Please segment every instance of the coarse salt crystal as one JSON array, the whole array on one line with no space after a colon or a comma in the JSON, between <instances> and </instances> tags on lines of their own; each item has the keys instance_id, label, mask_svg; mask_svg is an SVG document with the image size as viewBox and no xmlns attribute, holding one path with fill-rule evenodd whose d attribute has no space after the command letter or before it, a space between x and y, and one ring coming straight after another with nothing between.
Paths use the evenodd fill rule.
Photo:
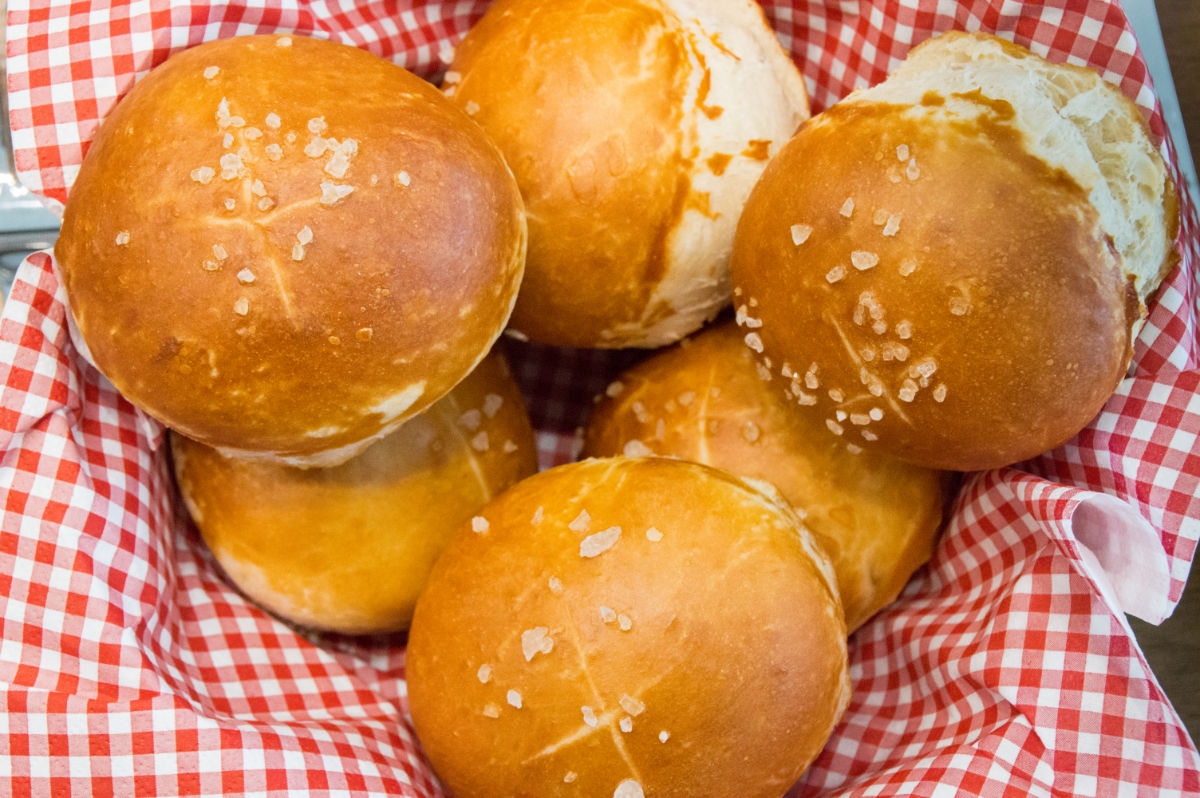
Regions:
<instances>
[{"instance_id":1,"label":"coarse salt crystal","mask_svg":"<svg viewBox=\"0 0 1200 798\"><path fill-rule=\"evenodd\" d=\"M917 263L914 258L909 257L904 259L900 264L898 269L900 276L909 276L917 269Z\"/></svg>"},{"instance_id":2,"label":"coarse salt crystal","mask_svg":"<svg viewBox=\"0 0 1200 798\"><path fill-rule=\"evenodd\" d=\"M840 215L847 218L851 217L853 213L855 205L853 198L848 197L844 202L839 211Z\"/></svg>"},{"instance_id":3,"label":"coarse salt crystal","mask_svg":"<svg viewBox=\"0 0 1200 798\"><path fill-rule=\"evenodd\" d=\"M248 140L253 141L260 139L263 135L261 130L259 128L251 126L246 128L243 132L244 137Z\"/></svg>"},{"instance_id":4,"label":"coarse salt crystal","mask_svg":"<svg viewBox=\"0 0 1200 798\"><path fill-rule=\"evenodd\" d=\"M911 181L917 180L920 176L921 172L919 166L916 164L915 159L911 159L908 163L905 172L906 177Z\"/></svg>"},{"instance_id":5,"label":"coarse salt crystal","mask_svg":"<svg viewBox=\"0 0 1200 798\"><path fill-rule=\"evenodd\" d=\"M611 549L618 542L622 529L618 526L613 526L584 538L580 543L579 553L582 558L593 558Z\"/></svg>"},{"instance_id":6,"label":"coarse salt crystal","mask_svg":"<svg viewBox=\"0 0 1200 798\"><path fill-rule=\"evenodd\" d=\"M271 112L266 115L265 120L265 124L268 128L275 129L279 129L281 126L281 118L277 113Z\"/></svg>"},{"instance_id":7,"label":"coarse salt crystal","mask_svg":"<svg viewBox=\"0 0 1200 798\"><path fill-rule=\"evenodd\" d=\"M807 241L811 234L813 229L811 226L802 224L793 224L790 228L791 237L794 245L798 246Z\"/></svg>"},{"instance_id":8,"label":"coarse salt crystal","mask_svg":"<svg viewBox=\"0 0 1200 798\"><path fill-rule=\"evenodd\" d=\"M321 135L327 130L328 126L325 120L324 116L309 118L306 125L309 132L315 135Z\"/></svg>"},{"instance_id":9,"label":"coarse salt crystal","mask_svg":"<svg viewBox=\"0 0 1200 798\"><path fill-rule=\"evenodd\" d=\"M494 394L487 394L484 399L483 410L484 415L490 418L494 417L503 404L503 399L500 395Z\"/></svg>"},{"instance_id":10,"label":"coarse salt crystal","mask_svg":"<svg viewBox=\"0 0 1200 798\"><path fill-rule=\"evenodd\" d=\"M192 180L206 186L212 180L216 173L212 167L206 166L202 166L191 171L190 176Z\"/></svg>"},{"instance_id":11,"label":"coarse salt crystal","mask_svg":"<svg viewBox=\"0 0 1200 798\"><path fill-rule=\"evenodd\" d=\"M533 657L540 653L547 654L553 650L554 642L550 636L548 627L540 626L522 632L521 641L523 656L528 663Z\"/></svg>"},{"instance_id":12,"label":"coarse salt crystal","mask_svg":"<svg viewBox=\"0 0 1200 798\"><path fill-rule=\"evenodd\" d=\"M744 337L745 344L751 349L757 353L762 353L763 349L763 343L761 338L757 333L751 332Z\"/></svg>"},{"instance_id":13,"label":"coarse salt crystal","mask_svg":"<svg viewBox=\"0 0 1200 798\"><path fill-rule=\"evenodd\" d=\"M639 782L632 779L626 779L619 783L613 794L612 798L645 798L643 789Z\"/></svg>"},{"instance_id":14,"label":"coarse salt crystal","mask_svg":"<svg viewBox=\"0 0 1200 798\"><path fill-rule=\"evenodd\" d=\"M932 396L936 402L941 403L945 400L947 392L946 385L940 383L933 389Z\"/></svg>"},{"instance_id":15,"label":"coarse salt crystal","mask_svg":"<svg viewBox=\"0 0 1200 798\"><path fill-rule=\"evenodd\" d=\"M331 181L322 181L320 184L322 195L319 201L322 205L329 206L333 206L351 194L355 189L355 187L347 185L336 184Z\"/></svg>"},{"instance_id":16,"label":"coarse salt crystal","mask_svg":"<svg viewBox=\"0 0 1200 798\"><path fill-rule=\"evenodd\" d=\"M279 144L273 143L268 145L265 149L266 154L269 160L276 161L280 160L282 157L282 148Z\"/></svg>"},{"instance_id":17,"label":"coarse salt crystal","mask_svg":"<svg viewBox=\"0 0 1200 798\"><path fill-rule=\"evenodd\" d=\"M879 257L876 253L860 250L856 250L851 253L851 262L854 267L860 271L870 269L876 266L879 262Z\"/></svg>"},{"instance_id":18,"label":"coarse salt crystal","mask_svg":"<svg viewBox=\"0 0 1200 798\"><path fill-rule=\"evenodd\" d=\"M115 243L120 246L123 246L128 244L130 240L130 232L123 230L118 232L115 238Z\"/></svg>"},{"instance_id":19,"label":"coarse salt crystal","mask_svg":"<svg viewBox=\"0 0 1200 798\"><path fill-rule=\"evenodd\" d=\"M267 191L261 179L255 179L251 185L251 192L257 196L266 196Z\"/></svg>"},{"instance_id":20,"label":"coarse salt crystal","mask_svg":"<svg viewBox=\"0 0 1200 798\"><path fill-rule=\"evenodd\" d=\"M617 620L619 629L623 631L629 631L632 627L632 620L626 614L619 614Z\"/></svg>"},{"instance_id":21,"label":"coarse salt crystal","mask_svg":"<svg viewBox=\"0 0 1200 798\"><path fill-rule=\"evenodd\" d=\"M292 254L292 259L295 261L302 261L305 256L305 249L303 245L299 243L293 245Z\"/></svg>"},{"instance_id":22,"label":"coarse salt crystal","mask_svg":"<svg viewBox=\"0 0 1200 798\"><path fill-rule=\"evenodd\" d=\"M668 731L664 730L659 732L658 738L660 741L660 743L666 743L670 736L670 734Z\"/></svg>"},{"instance_id":23,"label":"coarse salt crystal","mask_svg":"<svg viewBox=\"0 0 1200 798\"><path fill-rule=\"evenodd\" d=\"M210 80L216 77L220 72L220 68L214 65L213 66L209 66L204 69L203 74L204 78Z\"/></svg>"},{"instance_id":24,"label":"coarse salt crystal","mask_svg":"<svg viewBox=\"0 0 1200 798\"><path fill-rule=\"evenodd\" d=\"M896 334L900 339L905 340L910 339L912 334L912 323L908 320L902 320L895 325L894 330Z\"/></svg>"},{"instance_id":25,"label":"coarse salt crystal","mask_svg":"<svg viewBox=\"0 0 1200 798\"><path fill-rule=\"evenodd\" d=\"M877 407L870 409L869 414L870 419L874 421L880 421L883 417L883 410Z\"/></svg>"},{"instance_id":26,"label":"coarse salt crystal","mask_svg":"<svg viewBox=\"0 0 1200 798\"><path fill-rule=\"evenodd\" d=\"M238 281L244 284L250 284L255 281L256 277L252 271L247 268L243 268L236 275Z\"/></svg>"},{"instance_id":27,"label":"coarse salt crystal","mask_svg":"<svg viewBox=\"0 0 1200 798\"><path fill-rule=\"evenodd\" d=\"M572 783L577 779L577 774L573 771L568 771L563 778L563 783Z\"/></svg>"},{"instance_id":28,"label":"coarse salt crystal","mask_svg":"<svg viewBox=\"0 0 1200 798\"><path fill-rule=\"evenodd\" d=\"M612 608L605 606L600 606L598 611L602 622L606 624L615 622L618 614Z\"/></svg>"},{"instance_id":29,"label":"coarse salt crystal","mask_svg":"<svg viewBox=\"0 0 1200 798\"><path fill-rule=\"evenodd\" d=\"M480 683L486 684L491 679L492 669L490 665L485 663L485 664L480 665L477 671L477 677Z\"/></svg>"},{"instance_id":30,"label":"coarse salt crystal","mask_svg":"<svg viewBox=\"0 0 1200 798\"><path fill-rule=\"evenodd\" d=\"M459 72L451 70L446 72L444 78L444 83L449 84L458 83L461 79L461 75Z\"/></svg>"},{"instance_id":31,"label":"coarse salt crystal","mask_svg":"<svg viewBox=\"0 0 1200 798\"><path fill-rule=\"evenodd\" d=\"M909 146L905 144L897 145L896 151L897 159L902 162L908 161L910 158L910 150Z\"/></svg>"},{"instance_id":32,"label":"coarse salt crystal","mask_svg":"<svg viewBox=\"0 0 1200 798\"><path fill-rule=\"evenodd\" d=\"M476 516L471 519L471 528L476 533L484 533L488 531L490 525L486 518L480 516Z\"/></svg>"},{"instance_id":33,"label":"coarse salt crystal","mask_svg":"<svg viewBox=\"0 0 1200 798\"><path fill-rule=\"evenodd\" d=\"M551 576L548 580L548 587L551 593L555 595L562 595L564 588L562 580L555 576Z\"/></svg>"},{"instance_id":34,"label":"coarse salt crystal","mask_svg":"<svg viewBox=\"0 0 1200 798\"><path fill-rule=\"evenodd\" d=\"M593 708L585 705L581 707L581 711L584 723L592 728L596 728L598 725L598 720Z\"/></svg>"},{"instance_id":35,"label":"coarse salt crystal","mask_svg":"<svg viewBox=\"0 0 1200 798\"><path fill-rule=\"evenodd\" d=\"M543 518L544 513L544 509L541 505L536 509L531 521L532 524L540 524Z\"/></svg>"},{"instance_id":36,"label":"coarse salt crystal","mask_svg":"<svg viewBox=\"0 0 1200 798\"><path fill-rule=\"evenodd\" d=\"M618 396L623 391L624 387L623 383L619 381L613 381L606 386L605 393L610 398Z\"/></svg>"},{"instance_id":37,"label":"coarse salt crystal","mask_svg":"<svg viewBox=\"0 0 1200 798\"><path fill-rule=\"evenodd\" d=\"M313 232L309 226L305 225L297 233L296 237L298 242L303 245L309 245L313 240L314 236Z\"/></svg>"},{"instance_id":38,"label":"coarse salt crystal","mask_svg":"<svg viewBox=\"0 0 1200 798\"><path fill-rule=\"evenodd\" d=\"M400 171L395 176L396 184L407 187L411 184L411 176L405 171Z\"/></svg>"},{"instance_id":39,"label":"coarse salt crystal","mask_svg":"<svg viewBox=\"0 0 1200 798\"><path fill-rule=\"evenodd\" d=\"M224 260L228 257L228 253L225 247L220 244L213 244L212 251L215 257L219 260Z\"/></svg>"},{"instance_id":40,"label":"coarse salt crystal","mask_svg":"<svg viewBox=\"0 0 1200 798\"><path fill-rule=\"evenodd\" d=\"M478 103L474 101L468 101L465 106L465 110L468 115L474 115L478 113L480 109L480 107Z\"/></svg>"},{"instance_id":41,"label":"coarse salt crystal","mask_svg":"<svg viewBox=\"0 0 1200 798\"><path fill-rule=\"evenodd\" d=\"M482 714L486 717L493 718L498 718L501 712L500 707L493 703L487 703L482 710Z\"/></svg>"},{"instance_id":42,"label":"coarse salt crystal","mask_svg":"<svg viewBox=\"0 0 1200 798\"><path fill-rule=\"evenodd\" d=\"M480 452L486 452L489 448L489 443L487 431L481 431L471 439L470 444L473 449Z\"/></svg>"},{"instance_id":43,"label":"coarse salt crystal","mask_svg":"<svg viewBox=\"0 0 1200 798\"><path fill-rule=\"evenodd\" d=\"M837 435L842 435L844 432L844 428L833 419L826 419L825 422L830 431Z\"/></svg>"},{"instance_id":44,"label":"coarse salt crystal","mask_svg":"<svg viewBox=\"0 0 1200 798\"><path fill-rule=\"evenodd\" d=\"M901 218L899 214L894 214L889 217L887 222L882 231L882 235L888 237L895 236L898 231L900 226Z\"/></svg>"},{"instance_id":45,"label":"coarse salt crystal","mask_svg":"<svg viewBox=\"0 0 1200 798\"><path fill-rule=\"evenodd\" d=\"M474 431L478 429L482 422L482 417L481 412L477 409L471 409L461 414L458 420L459 424L465 427L469 430Z\"/></svg>"},{"instance_id":46,"label":"coarse salt crystal","mask_svg":"<svg viewBox=\"0 0 1200 798\"><path fill-rule=\"evenodd\" d=\"M519 448L517 444L510 439L506 440L502 447L502 451L506 454L510 454L517 451Z\"/></svg>"},{"instance_id":47,"label":"coarse salt crystal","mask_svg":"<svg viewBox=\"0 0 1200 798\"><path fill-rule=\"evenodd\" d=\"M646 710L645 704L636 698L623 693L618 702L622 709L631 716L636 717Z\"/></svg>"},{"instance_id":48,"label":"coarse salt crystal","mask_svg":"<svg viewBox=\"0 0 1200 798\"><path fill-rule=\"evenodd\" d=\"M290 47L292 44L292 40L290 36L280 36L276 42L276 46L281 47Z\"/></svg>"},{"instance_id":49,"label":"coarse salt crystal","mask_svg":"<svg viewBox=\"0 0 1200 798\"><path fill-rule=\"evenodd\" d=\"M621 718L618 724L622 732L627 733L632 732L633 726L633 721L631 717L626 716L626 717Z\"/></svg>"},{"instance_id":50,"label":"coarse salt crystal","mask_svg":"<svg viewBox=\"0 0 1200 798\"><path fill-rule=\"evenodd\" d=\"M572 531L581 532L587 529L590 522L590 516L585 508L568 524L568 528Z\"/></svg>"},{"instance_id":51,"label":"coarse salt crystal","mask_svg":"<svg viewBox=\"0 0 1200 798\"><path fill-rule=\"evenodd\" d=\"M520 693L513 689L507 691L506 699L509 705L518 709L522 708L522 697Z\"/></svg>"},{"instance_id":52,"label":"coarse salt crystal","mask_svg":"<svg viewBox=\"0 0 1200 798\"><path fill-rule=\"evenodd\" d=\"M759 439L760 435L760 428L752 421L746 421L742 427L742 437L748 442L753 443Z\"/></svg>"},{"instance_id":53,"label":"coarse salt crystal","mask_svg":"<svg viewBox=\"0 0 1200 798\"><path fill-rule=\"evenodd\" d=\"M846 268L840 264L829 270L825 276L825 278L830 284L837 283L846 277Z\"/></svg>"},{"instance_id":54,"label":"coarse salt crystal","mask_svg":"<svg viewBox=\"0 0 1200 798\"><path fill-rule=\"evenodd\" d=\"M663 538L663 533L655 527L651 526L646 530L645 535L648 540L652 542L660 542Z\"/></svg>"},{"instance_id":55,"label":"coarse salt crystal","mask_svg":"<svg viewBox=\"0 0 1200 798\"><path fill-rule=\"evenodd\" d=\"M248 314L249 305L248 300L244 297L237 299L234 305L234 311L236 314L244 316Z\"/></svg>"},{"instance_id":56,"label":"coarse salt crystal","mask_svg":"<svg viewBox=\"0 0 1200 798\"><path fill-rule=\"evenodd\" d=\"M639 440L634 439L627 442L623 448L623 455L630 457L637 457L650 456L654 454L653 450L649 448L646 444Z\"/></svg>"}]
</instances>

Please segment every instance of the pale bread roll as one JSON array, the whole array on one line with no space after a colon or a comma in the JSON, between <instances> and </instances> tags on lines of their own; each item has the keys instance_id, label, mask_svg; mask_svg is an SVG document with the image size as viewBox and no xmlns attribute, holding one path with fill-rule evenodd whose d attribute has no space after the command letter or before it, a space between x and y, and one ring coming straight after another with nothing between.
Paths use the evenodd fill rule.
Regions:
<instances>
[{"instance_id":1,"label":"pale bread roll","mask_svg":"<svg viewBox=\"0 0 1200 798\"><path fill-rule=\"evenodd\" d=\"M394 632L408 627L418 594L435 560L456 529L491 498L537 469L536 447L522 397L501 355L493 353L443 399L343 465L321 469L305 469L229 458L206 446L172 434L174 465L181 496L208 546L229 577L246 595L274 613L302 626L351 634Z\"/></svg>"}]
</instances>

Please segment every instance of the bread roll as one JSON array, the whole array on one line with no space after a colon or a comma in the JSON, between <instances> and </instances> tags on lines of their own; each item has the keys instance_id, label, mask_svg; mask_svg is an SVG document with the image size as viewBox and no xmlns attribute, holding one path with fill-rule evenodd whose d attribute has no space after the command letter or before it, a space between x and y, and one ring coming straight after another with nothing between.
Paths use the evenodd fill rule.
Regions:
<instances>
[{"instance_id":1,"label":"bread roll","mask_svg":"<svg viewBox=\"0 0 1200 798\"><path fill-rule=\"evenodd\" d=\"M228 576L246 595L274 613L303 626L346 633L389 632L407 628L419 592L434 561L457 527L503 489L536 471L537 459L532 430L519 391L500 354L492 355L440 401L345 464L325 469L305 469L226 458L212 448L172 434L174 465L182 497L201 534Z\"/></svg>"},{"instance_id":2,"label":"bread roll","mask_svg":"<svg viewBox=\"0 0 1200 798\"><path fill-rule=\"evenodd\" d=\"M752 352L744 345L737 326L731 321L706 330L620 374L596 407L586 429L583 455L600 457L645 452L682 458L772 483L795 508L831 558L850 632L897 596L914 572L930 558L940 526L946 497L943 473L910 465L874 452L850 451L815 418L795 411L758 373Z\"/></svg>"},{"instance_id":3,"label":"bread roll","mask_svg":"<svg viewBox=\"0 0 1200 798\"><path fill-rule=\"evenodd\" d=\"M659 346L682 338L729 303L728 261L737 219L746 197L765 164L809 114L803 80L753 0L501 0L493 4L458 47L445 83L447 94L470 113L498 143L517 177L531 216L528 269L512 322L513 334L555 345L610 348Z\"/></svg>"},{"instance_id":4,"label":"bread roll","mask_svg":"<svg viewBox=\"0 0 1200 798\"><path fill-rule=\"evenodd\" d=\"M693 463L661 458L615 458L568 464L528 478L493 501L456 536L436 565L417 607L407 649L408 692L414 728L437 774L459 798L506 796L698 796L752 798L783 795L820 751L849 699L845 628L828 561L786 504L729 474Z\"/></svg>"},{"instance_id":5,"label":"bread roll","mask_svg":"<svg viewBox=\"0 0 1200 798\"><path fill-rule=\"evenodd\" d=\"M1135 105L1088 69L1053 64L991 35L953 33L924 43L884 84L855 93L806 124L765 171L740 220L733 260L734 293L746 341L799 405L853 445L876 449L928 467L967 470L1000 466L1030 457L1070 439L1096 415L1124 375L1147 299L1174 263L1177 208L1173 186ZM842 417L869 416L868 424L847 424Z\"/></svg>"},{"instance_id":6,"label":"bread roll","mask_svg":"<svg viewBox=\"0 0 1200 798\"><path fill-rule=\"evenodd\" d=\"M100 126L72 186L55 252L75 319L96 365L132 403L171 428L232 455L298 465L328 465L343 461L441 397L480 361L506 324L522 273L526 231L518 189L499 152L473 123L430 85L388 61L353 47L295 36L249 36L204 43L173 56L133 86Z\"/></svg>"}]
</instances>

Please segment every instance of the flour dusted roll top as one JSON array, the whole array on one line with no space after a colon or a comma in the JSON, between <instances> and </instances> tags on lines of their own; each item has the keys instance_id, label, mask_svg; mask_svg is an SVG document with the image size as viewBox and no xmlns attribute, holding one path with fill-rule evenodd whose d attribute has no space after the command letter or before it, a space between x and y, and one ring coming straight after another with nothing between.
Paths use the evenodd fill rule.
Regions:
<instances>
[{"instance_id":1,"label":"flour dusted roll top","mask_svg":"<svg viewBox=\"0 0 1200 798\"><path fill-rule=\"evenodd\" d=\"M273 612L300 625L346 633L379 633L407 628L419 592L434 561L459 525L505 488L537 470L536 446L521 395L501 356L493 353L443 399L343 465L321 469L305 469L227 458L208 447L173 434L174 465L182 497L207 544L230 578L245 594Z\"/></svg>"},{"instance_id":2,"label":"flour dusted roll top","mask_svg":"<svg viewBox=\"0 0 1200 798\"><path fill-rule=\"evenodd\" d=\"M513 318L512 333L554 345L613 348L659 346L682 338L729 303L728 262L735 226L746 197L765 164L809 114L803 80L753 0L501 0L493 4L458 47L444 84L448 95L478 121L502 149L519 182L531 216L528 270Z\"/></svg>"},{"instance_id":3,"label":"flour dusted roll top","mask_svg":"<svg viewBox=\"0 0 1200 798\"><path fill-rule=\"evenodd\" d=\"M783 795L820 751L849 700L845 626L828 561L787 505L732 475L694 463L662 458L613 458L565 465L528 478L498 497L462 528L437 563L418 602L407 649L408 692L414 727L437 774L459 798L506 796L699 796L753 798Z\"/></svg>"},{"instance_id":4,"label":"flour dusted roll top","mask_svg":"<svg viewBox=\"0 0 1200 798\"><path fill-rule=\"evenodd\" d=\"M522 199L501 155L472 121L430 85L390 62L357 48L298 36L246 36L202 44L174 55L133 86L98 128L71 190L55 252L74 317L96 365L130 401L153 417L189 437L241 457L300 465L339 463L443 396L482 359L507 322L522 274L525 234Z\"/></svg>"},{"instance_id":5,"label":"flour dusted roll top","mask_svg":"<svg viewBox=\"0 0 1200 798\"><path fill-rule=\"evenodd\" d=\"M931 556L940 526L947 485L943 474L873 452L849 449L817 419L791 409L776 386L763 381L736 325L730 321L704 331L620 374L596 407L586 429L583 456L602 456L642 452L684 458L773 484L796 509L831 559L845 611L848 630L852 631L898 595L911 576Z\"/></svg>"},{"instance_id":6,"label":"flour dusted roll top","mask_svg":"<svg viewBox=\"0 0 1200 798\"><path fill-rule=\"evenodd\" d=\"M851 96L806 123L766 170L740 220L733 259L734 301L746 343L801 412L813 414L849 444L880 450L929 467L968 470L1002 466L1037 454L1068 440L1097 414L1125 372L1148 298L1175 262L1177 211L1174 189L1136 106L1091 70L1048 62L1019 47L986 34L946 34L922 45L882 84Z\"/></svg>"}]
</instances>

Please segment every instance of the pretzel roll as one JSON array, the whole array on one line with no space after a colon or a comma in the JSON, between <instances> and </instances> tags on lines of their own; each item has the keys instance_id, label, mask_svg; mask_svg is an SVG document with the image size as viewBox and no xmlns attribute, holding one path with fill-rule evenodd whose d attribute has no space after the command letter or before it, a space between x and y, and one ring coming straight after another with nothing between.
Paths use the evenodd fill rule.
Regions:
<instances>
[{"instance_id":1,"label":"pretzel roll","mask_svg":"<svg viewBox=\"0 0 1200 798\"><path fill-rule=\"evenodd\" d=\"M598 457L646 452L687 459L774 484L799 513L832 560L850 632L895 598L915 571L930 558L939 531L946 494L946 480L941 472L913 466L875 452L851 451L816 418L795 411L773 387L761 379L752 353L744 344L733 321L710 328L622 373L595 409L585 432L583 455Z\"/></svg>"},{"instance_id":2,"label":"pretzel roll","mask_svg":"<svg viewBox=\"0 0 1200 798\"><path fill-rule=\"evenodd\" d=\"M520 193L501 155L474 123L430 85L392 63L354 47L296 36L245 36L206 43L177 53L137 83L100 124L70 193L55 252L75 320L96 365L133 404L169 427L231 455L296 465L329 465L343 461L443 396L483 358L507 322L523 270L525 228Z\"/></svg>"},{"instance_id":3,"label":"pretzel roll","mask_svg":"<svg viewBox=\"0 0 1200 798\"><path fill-rule=\"evenodd\" d=\"M733 262L734 292L746 341L800 406L849 442L933 468L972 470L1011 464L1061 444L1087 425L1114 391L1129 363L1146 302L1176 260L1177 205L1172 183L1135 105L1091 70L1046 61L1015 45L985 34L946 34L923 45L882 85L855 93L805 125L764 172L740 220ZM843 417L868 416L868 424L848 424Z\"/></svg>"},{"instance_id":4,"label":"pretzel roll","mask_svg":"<svg viewBox=\"0 0 1200 798\"><path fill-rule=\"evenodd\" d=\"M418 603L407 650L408 693L415 730L437 774L459 798L502 796L697 796L759 798L783 796L821 749L849 700L845 625L828 561L786 503L733 475L694 463L662 458L613 458L565 465L528 478L497 498L459 532L438 562Z\"/></svg>"},{"instance_id":5,"label":"pretzel roll","mask_svg":"<svg viewBox=\"0 0 1200 798\"><path fill-rule=\"evenodd\" d=\"M457 527L501 491L537 470L537 459L532 430L518 389L501 355L493 354L439 402L345 464L323 469L306 469L228 458L209 447L172 434L174 464L181 495L201 534L228 576L246 595L277 615L303 626L351 634L398 631L407 627L419 592L435 560Z\"/></svg>"},{"instance_id":6,"label":"pretzel roll","mask_svg":"<svg viewBox=\"0 0 1200 798\"><path fill-rule=\"evenodd\" d=\"M529 268L512 321L512 333L553 345L584 347L655 347L680 339L729 304L728 262L737 219L746 197L768 159L809 114L802 76L778 43L757 3L748 0L502 0L493 4L458 47L446 81L446 92L475 118L500 146L514 171L530 211Z\"/></svg>"}]
</instances>

